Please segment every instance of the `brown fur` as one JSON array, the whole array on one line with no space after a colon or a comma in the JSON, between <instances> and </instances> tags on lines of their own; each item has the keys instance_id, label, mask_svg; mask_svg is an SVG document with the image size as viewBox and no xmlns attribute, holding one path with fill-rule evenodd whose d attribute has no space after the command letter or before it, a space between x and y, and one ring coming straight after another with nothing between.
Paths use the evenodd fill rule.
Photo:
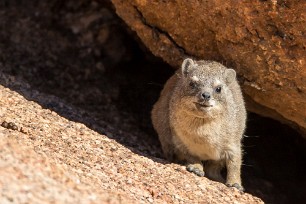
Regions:
<instances>
[{"instance_id":1,"label":"brown fur","mask_svg":"<svg viewBox=\"0 0 306 204\"><path fill-rule=\"evenodd\" d=\"M158 134L165 157L170 160L186 161L188 170L200 176L204 176L204 172L209 177L215 180L222 181L222 177L220 172L225 164L227 172L226 184L242 190L240 171L242 159L241 141L245 128L246 112L241 91L236 79L236 73L233 69L228 69L219 63L210 61L194 61L190 59L185 59L180 70L177 71L166 83L162 91L159 99L155 104L152 111L152 119L153 125ZM219 94L217 87L221 87L221 91ZM206 161L204 167L202 161Z\"/></svg>"}]
</instances>

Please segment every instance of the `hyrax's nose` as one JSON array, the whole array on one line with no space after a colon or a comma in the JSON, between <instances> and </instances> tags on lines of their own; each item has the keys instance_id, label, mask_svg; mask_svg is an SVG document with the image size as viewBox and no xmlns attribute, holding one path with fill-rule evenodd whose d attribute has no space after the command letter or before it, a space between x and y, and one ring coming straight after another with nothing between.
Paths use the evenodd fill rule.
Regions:
<instances>
[{"instance_id":1,"label":"hyrax's nose","mask_svg":"<svg viewBox=\"0 0 306 204\"><path fill-rule=\"evenodd\" d=\"M205 93L201 93L203 94L201 95L204 100L209 100L211 98L210 93L206 92L203 92Z\"/></svg>"}]
</instances>

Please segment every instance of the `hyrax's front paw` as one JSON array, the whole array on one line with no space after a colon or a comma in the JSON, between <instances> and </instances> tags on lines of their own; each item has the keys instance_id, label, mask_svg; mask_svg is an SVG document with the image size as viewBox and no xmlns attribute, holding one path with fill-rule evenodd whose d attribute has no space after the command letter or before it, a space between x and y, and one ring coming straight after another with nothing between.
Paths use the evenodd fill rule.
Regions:
<instances>
[{"instance_id":1,"label":"hyrax's front paw","mask_svg":"<svg viewBox=\"0 0 306 204\"><path fill-rule=\"evenodd\" d=\"M237 189L242 192L244 192L244 188L239 184L237 183L233 183L235 184L226 184L226 186L231 187L233 187Z\"/></svg>"},{"instance_id":2,"label":"hyrax's front paw","mask_svg":"<svg viewBox=\"0 0 306 204\"><path fill-rule=\"evenodd\" d=\"M192 172L201 177L203 177L205 174L203 168L204 167L200 164L188 164L186 169L190 172Z\"/></svg>"}]
</instances>

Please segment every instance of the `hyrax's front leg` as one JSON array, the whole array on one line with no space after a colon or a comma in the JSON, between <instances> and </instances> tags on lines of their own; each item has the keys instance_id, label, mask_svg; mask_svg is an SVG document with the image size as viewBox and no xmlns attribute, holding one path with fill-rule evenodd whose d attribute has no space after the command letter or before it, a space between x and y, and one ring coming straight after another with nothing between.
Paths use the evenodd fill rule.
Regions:
<instances>
[{"instance_id":1,"label":"hyrax's front leg","mask_svg":"<svg viewBox=\"0 0 306 204\"><path fill-rule=\"evenodd\" d=\"M186 164L186 168L189 172L193 172L194 173L198 176L203 177L205 174L203 165L201 160L194 157L185 153L183 153L179 151L177 151L176 154L177 160L182 161L184 161Z\"/></svg>"},{"instance_id":2,"label":"hyrax's front leg","mask_svg":"<svg viewBox=\"0 0 306 204\"><path fill-rule=\"evenodd\" d=\"M241 184L241 166L242 160L241 149L240 149L235 152L230 153L226 159L227 174L226 185L230 187L234 187L241 191L244 191L244 189Z\"/></svg>"},{"instance_id":3,"label":"hyrax's front leg","mask_svg":"<svg viewBox=\"0 0 306 204\"><path fill-rule=\"evenodd\" d=\"M186 169L191 172L192 172L201 177L203 177L205 174L202 162L199 160L193 160L195 161L191 161L187 162L187 167Z\"/></svg>"}]
</instances>

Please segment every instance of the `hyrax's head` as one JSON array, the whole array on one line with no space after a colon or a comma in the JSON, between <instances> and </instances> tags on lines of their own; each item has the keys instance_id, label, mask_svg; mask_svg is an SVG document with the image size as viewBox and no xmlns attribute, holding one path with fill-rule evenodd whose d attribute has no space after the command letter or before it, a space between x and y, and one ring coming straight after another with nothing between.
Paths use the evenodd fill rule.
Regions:
<instances>
[{"instance_id":1,"label":"hyrax's head","mask_svg":"<svg viewBox=\"0 0 306 204\"><path fill-rule=\"evenodd\" d=\"M231 92L230 87L236 79L236 72L232 69L228 69L221 64L216 62L208 61L194 61L188 58L183 61L181 69L182 80L181 89L183 93L182 101L186 109L192 114L198 117L206 118L209 117L215 117L220 114L224 113L227 109L229 104L228 103L233 100L232 97L233 97Z\"/></svg>"}]
</instances>

